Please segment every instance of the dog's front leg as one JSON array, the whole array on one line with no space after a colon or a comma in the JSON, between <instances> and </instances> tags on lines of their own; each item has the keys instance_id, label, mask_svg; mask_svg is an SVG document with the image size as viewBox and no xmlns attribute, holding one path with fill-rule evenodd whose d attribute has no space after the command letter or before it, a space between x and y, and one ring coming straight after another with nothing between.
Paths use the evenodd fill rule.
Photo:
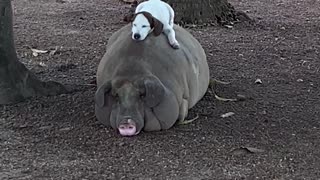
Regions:
<instances>
[{"instance_id":1,"label":"dog's front leg","mask_svg":"<svg viewBox=\"0 0 320 180\"><path fill-rule=\"evenodd\" d=\"M168 26L169 27L165 27L164 29L164 33L167 37L171 46L173 47L171 48L178 49L180 48L180 46L178 42L175 37L175 33L174 29Z\"/></svg>"}]
</instances>

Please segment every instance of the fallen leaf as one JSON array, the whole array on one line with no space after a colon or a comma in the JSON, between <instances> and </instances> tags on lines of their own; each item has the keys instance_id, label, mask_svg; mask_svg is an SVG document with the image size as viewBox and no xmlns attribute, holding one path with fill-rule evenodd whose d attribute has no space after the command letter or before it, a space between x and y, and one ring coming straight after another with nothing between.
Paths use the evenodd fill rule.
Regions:
<instances>
[{"instance_id":1,"label":"fallen leaf","mask_svg":"<svg viewBox=\"0 0 320 180\"><path fill-rule=\"evenodd\" d=\"M250 147L241 147L239 148L238 148L232 151L231 153L234 155L250 154L256 153L260 153L265 152L264 150Z\"/></svg>"},{"instance_id":2,"label":"fallen leaf","mask_svg":"<svg viewBox=\"0 0 320 180\"><path fill-rule=\"evenodd\" d=\"M239 101L243 101L247 99L246 96L239 94L237 94L237 100Z\"/></svg>"},{"instance_id":3,"label":"fallen leaf","mask_svg":"<svg viewBox=\"0 0 320 180\"><path fill-rule=\"evenodd\" d=\"M53 56L55 54L59 48L57 45L53 51L52 49L49 53L49 56Z\"/></svg>"},{"instance_id":4,"label":"fallen leaf","mask_svg":"<svg viewBox=\"0 0 320 180\"><path fill-rule=\"evenodd\" d=\"M260 153L264 152L264 150L256 148L250 147L246 147L246 149L252 153Z\"/></svg>"},{"instance_id":5,"label":"fallen leaf","mask_svg":"<svg viewBox=\"0 0 320 180\"><path fill-rule=\"evenodd\" d=\"M38 53L47 53L49 51L45 50L42 50L31 48L32 51Z\"/></svg>"},{"instance_id":6,"label":"fallen leaf","mask_svg":"<svg viewBox=\"0 0 320 180\"><path fill-rule=\"evenodd\" d=\"M231 99L219 97L219 96L215 94L215 98L218 100L226 102L229 101L233 102L238 100L236 99Z\"/></svg>"},{"instance_id":7,"label":"fallen leaf","mask_svg":"<svg viewBox=\"0 0 320 180\"><path fill-rule=\"evenodd\" d=\"M40 50L32 48L30 48L32 52L32 55L36 57L40 54L46 53L49 51L44 50Z\"/></svg>"},{"instance_id":8,"label":"fallen leaf","mask_svg":"<svg viewBox=\"0 0 320 180\"><path fill-rule=\"evenodd\" d=\"M235 114L236 113L230 112L226 113L221 115L222 118L226 118L231 116Z\"/></svg>"},{"instance_id":9,"label":"fallen leaf","mask_svg":"<svg viewBox=\"0 0 320 180\"><path fill-rule=\"evenodd\" d=\"M71 127L67 127L59 129L61 131L68 131L72 129Z\"/></svg>"},{"instance_id":10,"label":"fallen leaf","mask_svg":"<svg viewBox=\"0 0 320 180\"><path fill-rule=\"evenodd\" d=\"M244 148L238 148L236 149L235 149L231 152L233 156L234 155L239 155L248 154L251 152Z\"/></svg>"},{"instance_id":11,"label":"fallen leaf","mask_svg":"<svg viewBox=\"0 0 320 180\"><path fill-rule=\"evenodd\" d=\"M226 85L231 84L231 82L227 82L219 80L212 78L211 77L210 81L212 84L216 84L214 83Z\"/></svg>"},{"instance_id":12,"label":"fallen leaf","mask_svg":"<svg viewBox=\"0 0 320 180\"><path fill-rule=\"evenodd\" d=\"M199 118L199 117L197 114L196 117L193 118L188 120L186 119L185 119L181 122L179 122L179 125L185 125L190 123Z\"/></svg>"}]
</instances>

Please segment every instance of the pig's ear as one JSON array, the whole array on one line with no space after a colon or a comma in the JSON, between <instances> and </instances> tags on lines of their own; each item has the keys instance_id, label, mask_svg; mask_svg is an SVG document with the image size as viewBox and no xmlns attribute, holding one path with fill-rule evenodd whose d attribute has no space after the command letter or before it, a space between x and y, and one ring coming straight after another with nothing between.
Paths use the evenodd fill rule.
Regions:
<instances>
[{"instance_id":1,"label":"pig's ear","mask_svg":"<svg viewBox=\"0 0 320 180\"><path fill-rule=\"evenodd\" d=\"M99 87L95 94L95 103L96 103L98 107L103 108L101 107L105 106L105 105L106 101L105 103L106 98L105 97L106 93L108 93L111 89L111 82L109 81L105 83L103 85Z\"/></svg>"},{"instance_id":2,"label":"pig's ear","mask_svg":"<svg viewBox=\"0 0 320 180\"><path fill-rule=\"evenodd\" d=\"M144 78L142 78L139 82L138 81L141 94L142 97L145 103L148 107L154 107L156 106L162 101L165 94L165 88L164 86L159 79L153 76L149 76Z\"/></svg>"}]
</instances>

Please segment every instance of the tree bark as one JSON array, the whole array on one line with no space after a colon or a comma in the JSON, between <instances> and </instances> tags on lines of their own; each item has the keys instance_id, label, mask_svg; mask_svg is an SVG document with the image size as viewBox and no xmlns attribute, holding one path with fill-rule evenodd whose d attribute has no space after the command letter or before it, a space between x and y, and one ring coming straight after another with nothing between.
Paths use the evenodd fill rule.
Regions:
<instances>
[{"instance_id":1,"label":"tree bark","mask_svg":"<svg viewBox=\"0 0 320 180\"><path fill-rule=\"evenodd\" d=\"M175 21L181 24L228 24L229 22L233 22L237 20L236 13L234 7L226 0L163 0L172 6L175 11Z\"/></svg>"},{"instance_id":2,"label":"tree bark","mask_svg":"<svg viewBox=\"0 0 320 180\"><path fill-rule=\"evenodd\" d=\"M55 82L51 81L47 82L43 82L37 79L35 75L31 72L18 60L15 48L13 37L13 31L12 20L13 14L11 4L11 0L0 0L0 104L9 104L19 102L24 100L29 97L45 95L55 95L68 92L66 88L62 84Z\"/></svg>"}]
</instances>

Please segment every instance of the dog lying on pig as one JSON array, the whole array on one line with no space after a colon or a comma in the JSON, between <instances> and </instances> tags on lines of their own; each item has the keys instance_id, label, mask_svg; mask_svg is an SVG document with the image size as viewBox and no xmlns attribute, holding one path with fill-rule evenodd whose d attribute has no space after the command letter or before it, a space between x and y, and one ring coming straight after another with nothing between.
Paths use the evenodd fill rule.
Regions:
<instances>
[{"instance_id":1,"label":"dog lying on pig","mask_svg":"<svg viewBox=\"0 0 320 180\"><path fill-rule=\"evenodd\" d=\"M136 8L134 18L132 24L132 39L139 41L143 40L152 32L157 36L163 32L167 37L170 44L174 49L179 49L179 44L175 37L175 32L173 28L174 24L174 11L172 7L167 3L160 0L149 0L139 4Z\"/></svg>"},{"instance_id":2,"label":"dog lying on pig","mask_svg":"<svg viewBox=\"0 0 320 180\"><path fill-rule=\"evenodd\" d=\"M204 95L209 85L209 70L204 50L196 39L191 34L181 27L175 25L176 37L180 44L180 49L175 50L170 47L164 34L157 37L150 35L143 41L134 41L131 37L131 25L126 25L111 36L107 45L107 51L100 62L97 72L97 84L98 88L95 95L95 115L100 122L115 129L117 129L122 136L131 136L139 134L140 131L156 131L168 129L174 125L177 121L183 122L188 114L188 109L192 108Z\"/></svg>"}]
</instances>

